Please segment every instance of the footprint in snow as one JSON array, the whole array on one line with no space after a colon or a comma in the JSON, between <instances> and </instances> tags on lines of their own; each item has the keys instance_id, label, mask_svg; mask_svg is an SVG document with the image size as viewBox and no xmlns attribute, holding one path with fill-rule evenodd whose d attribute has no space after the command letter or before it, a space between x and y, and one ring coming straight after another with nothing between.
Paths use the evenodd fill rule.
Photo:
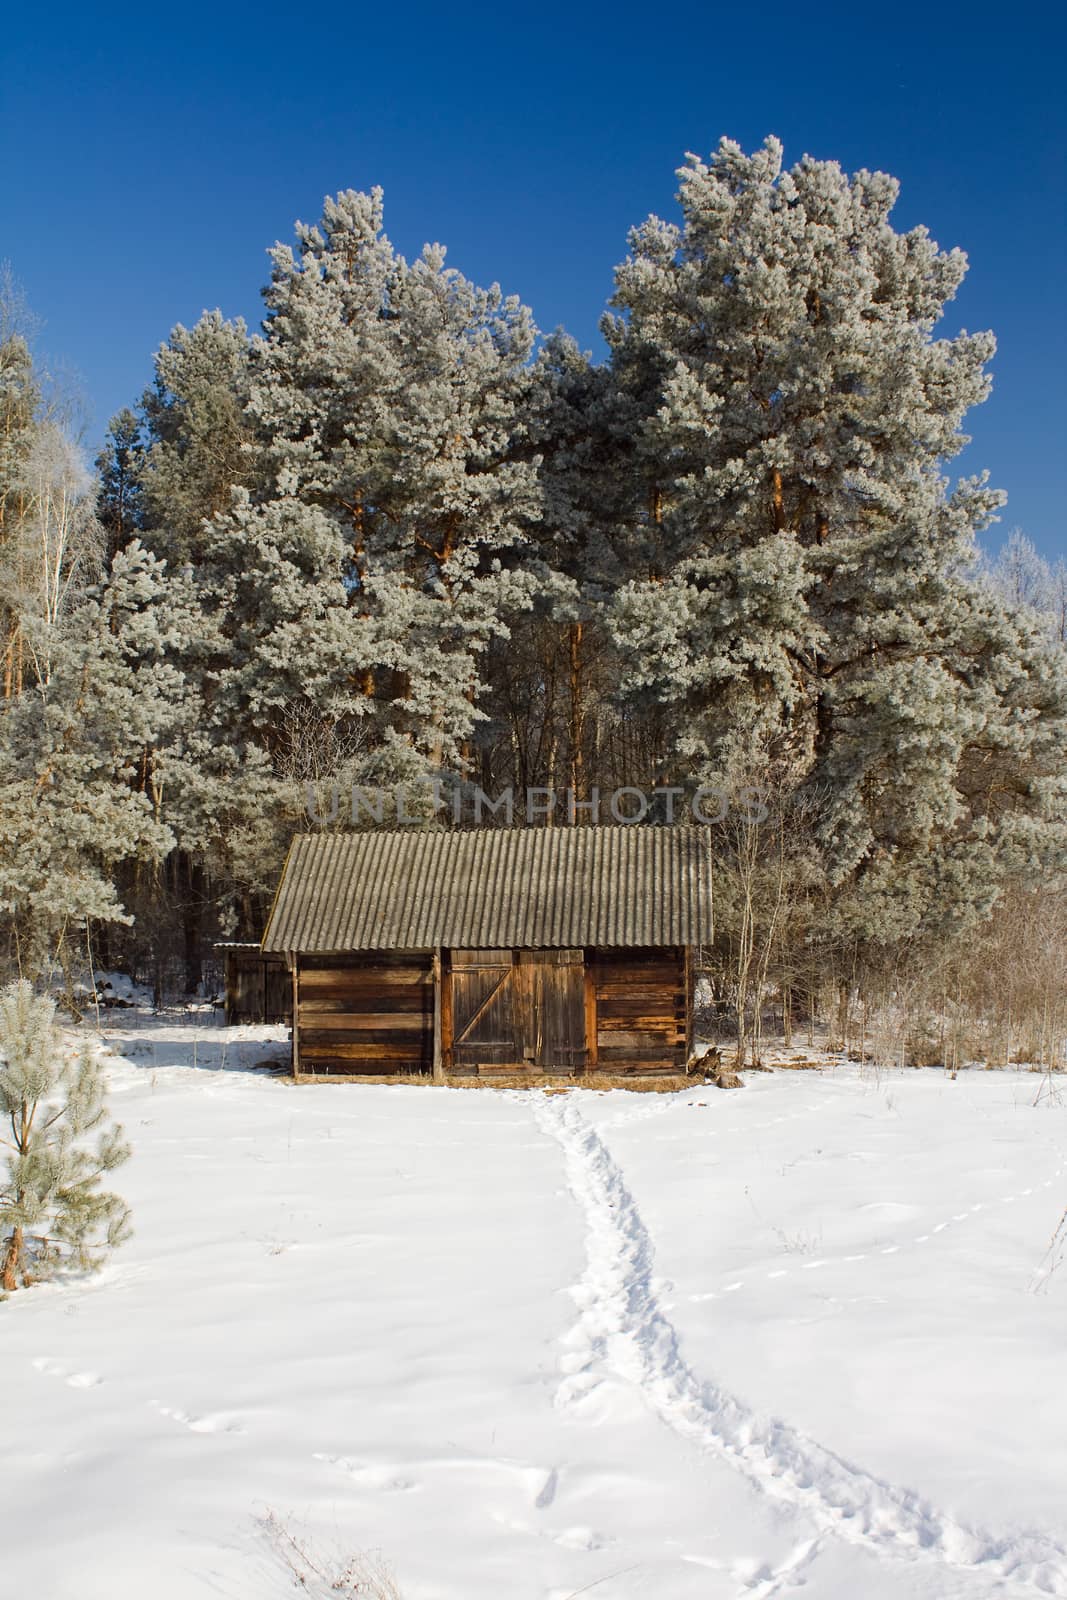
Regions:
<instances>
[{"instance_id":1,"label":"footprint in snow","mask_svg":"<svg viewBox=\"0 0 1067 1600\"><path fill-rule=\"evenodd\" d=\"M61 1379L73 1388L86 1389L100 1385L104 1381L100 1375L91 1371L73 1371L62 1363L44 1357L34 1359L31 1363L35 1370L44 1375Z\"/></svg>"},{"instance_id":2,"label":"footprint in snow","mask_svg":"<svg viewBox=\"0 0 1067 1600\"><path fill-rule=\"evenodd\" d=\"M339 1469L360 1488L377 1492L401 1492L418 1490L424 1487L420 1479L430 1473L441 1471L493 1478L501 1473L521 1483L532 1505L540 1511L549 1508L556 1498L559 1482L558 1469L540 1467L494 1458L470 1458L462 1457L423 1461L417 1464L420 1476L415 1476L399 1464L384 1462L370 1462L315 1451L311 1459Z\"/></svg>"},{"instance_id":3,"label":"footprint in snow","mask_svg":"<svg viewBox=\"0 0 1067 1600\"><path fill-rule=\"evenodd\" d=\"M575 1526L553 1536L553 1542L564 1549L592 1552L604 1548L613 1541L589 1527L583 1526Z\"/></svg>"},{"instance_id":4,"label":"footprint in snow","mask_svg":"<svg viewBox=\"0 0 1067 1600\"><path fill-rule=\"evenodd\" d=\"M239 1434L245 1431L236 1414L231 1412L219 1412L209 1413L199 1416L192 1415L179 1408L166 1406L154 1401L150 1405L160 1415L185 1427L191 1432L203 1434L214 1433L224 1433Z\"/></svg>"},{"instance_id":5,"label":"footprint in snow","mask_svg":"<svg viewBox=\"0 0 1067 1600\"><path fill-rule=\"evenodd\" d=\"M381 1464L365 1463L346 1457L316 1452L311 1458L335 1467L342 1471L360 1488L385 1492L403 1492L415 1490L420 1486L412 1479L404 1476L391 1466Z\"/></svg>"}]
</instances>

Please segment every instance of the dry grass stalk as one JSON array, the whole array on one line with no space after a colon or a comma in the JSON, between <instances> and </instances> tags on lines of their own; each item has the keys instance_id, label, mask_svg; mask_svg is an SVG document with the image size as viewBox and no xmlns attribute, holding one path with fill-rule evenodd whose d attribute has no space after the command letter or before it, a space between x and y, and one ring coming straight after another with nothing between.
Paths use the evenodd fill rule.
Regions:
<instances>
[{"instance_id":1,"label":"dry grass stalk","mask_svg":"<svg viewBox=\"0 0 1067 1600\"><path fill-rule=\"evenodd\" d=\"M272 1550L291 1578L293 1587L321 1600L337 1596L350 1600L404 1600L397 1582L378 1552L362 1552L346 1557L331 1556L316 1550L307 1535L296 1536L272 1509L264 1518L264 1529Z\"/></svg>"},{"instance_id":2,"label":"dry grass stalk","mask_svg":"<svg viewBox=\"0 0 1067 1600\"><path fill-rule=\"evenodd\" d=\"M554 1074L546 1073L484 1075L468 1074L447 1076L444 1086L454 1089L561 1090L576 1088L596 1090L624 1089L648 1093L671 1093L688 1088L701 1081L702 1066L699 1061L692 1076L678 1073L645 1076L625 1073L612 1074L600 1071L586 1074ZM352 1084L425 1086L433 1084L432 1076L422 1073L384 1074L302 1073L295 1079L290 1075L284 1081L302 1086L313 1084Z\"/></svg>"}]
</instances>

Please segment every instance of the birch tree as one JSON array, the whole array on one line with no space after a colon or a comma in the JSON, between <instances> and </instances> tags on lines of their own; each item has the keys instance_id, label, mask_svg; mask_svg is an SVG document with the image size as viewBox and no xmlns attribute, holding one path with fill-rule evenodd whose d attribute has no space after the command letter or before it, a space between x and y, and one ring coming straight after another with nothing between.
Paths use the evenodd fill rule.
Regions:
<instances>
[{"instance_id":1,"label":"birch tree","mask_svg":"<svg viewBox=\"0 0 1067 1600\"><path fill-rule=\"evenodd\" d=\"M2 687L5 700L17 691L23 672L24 645L21 619L23 607L23 523L28 504L27 464L35 439L35 417L41 397L28 344L16 327L0 296L0 614L2 658Z\"/></svg>"}]
</instances>

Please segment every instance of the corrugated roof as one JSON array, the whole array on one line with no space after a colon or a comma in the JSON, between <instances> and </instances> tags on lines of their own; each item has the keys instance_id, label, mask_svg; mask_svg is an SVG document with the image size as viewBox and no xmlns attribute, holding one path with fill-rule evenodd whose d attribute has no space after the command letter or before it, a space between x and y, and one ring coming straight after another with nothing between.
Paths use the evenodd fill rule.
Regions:
<instances>
[{"instance_id":1,"label":"corrugated roof","mask_svg":"<svg viewBox=\"0 0 1067 1600\"><path fill-rule=\"evenodd\" d=\"M291 846L262 945L263 951L310 952L383 949L611 947L698 944L712 937L711 863L708 834L696 827L607 826L453 831L410 829L298 835Z\"/></svg>"}]
</instances>

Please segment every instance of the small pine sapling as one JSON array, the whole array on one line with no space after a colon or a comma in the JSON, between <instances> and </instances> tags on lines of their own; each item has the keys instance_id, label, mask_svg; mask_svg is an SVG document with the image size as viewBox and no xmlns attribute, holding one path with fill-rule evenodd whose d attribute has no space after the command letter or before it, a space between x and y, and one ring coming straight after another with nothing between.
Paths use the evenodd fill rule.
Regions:
<instances>
[{"instance_id":1,"label":"small pine sapling","mask_svg":"<svg viewBox=\"0 0 1067 1600\"><path fill-rule=\"evenodd\" d=\"M120 1197L101 1188L102 1178L126 1160L130 1153L121 1128L109 1117L102 1072L88 1042L73 1059L66 1053L51 998L35 994L31 983L21 979L0 992L0 1143L7 1165L0 1165L0 1287L5 1293L48 1277L65 1264L89 1271L98 1269L106 1253L129 1237L129 1210Z\"/></svg>"}]
</instances>

